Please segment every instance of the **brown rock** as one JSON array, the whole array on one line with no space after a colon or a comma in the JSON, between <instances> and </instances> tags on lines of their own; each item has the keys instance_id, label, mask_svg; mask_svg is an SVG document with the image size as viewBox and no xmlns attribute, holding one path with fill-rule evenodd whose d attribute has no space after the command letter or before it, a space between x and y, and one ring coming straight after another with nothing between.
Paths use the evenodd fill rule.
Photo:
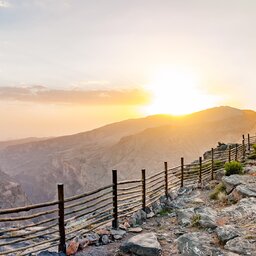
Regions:
<instances>
[{"instance_id":1,"label":"brown rock","mask_svg":"<svg viewBox=\"0 0 256 256\"><path fill-rule=\"evenodd\" d=\"M66 253L68 256L73 255L78 251L79 246L79 242L75 240L72 240L69 244L67 248Z\"/></svg>"}]
</instances>

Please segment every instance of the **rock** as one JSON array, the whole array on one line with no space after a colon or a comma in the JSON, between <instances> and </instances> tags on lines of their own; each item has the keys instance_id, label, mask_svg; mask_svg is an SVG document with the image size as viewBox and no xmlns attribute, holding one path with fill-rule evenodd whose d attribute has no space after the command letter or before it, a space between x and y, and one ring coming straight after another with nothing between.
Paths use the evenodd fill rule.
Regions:
<instances>
[{"instance_id":1,"label":"rock","mask_svg":"<svg viewBox=\"0 0 256 256\"><path fill-rule=\"evenodd\" d=\"M85 238L82 238L78 240L79 244L79 248L77 249L82 250L90 244L90 241L89 240Z\"/></svg>"},{"instance_id":2,"label":"rock","mask_svg":"<svg viewBox=\"0 0 256 256\"><path fill-rule=\"evenodd\" d=\"M177 239L178 247L179 250L182 255L187 256L216 256L221 256L225 255L222 250L215 247L213 243L214 243L213 237L206 233L194 232L196 233L188 233L181 236Z\"/></svg>"},{"instance_id":3,"label":"rock","mask_svg":"<svg viewBox=\"0 0 256 256\"><path fill-rule=\"evenodd\" d=\"M130 226L129 222L127 221L123 222L125 223L119 225L119 228L125 230L127 230Z\"/></svg>"},{"instance_id":4,"label":"rock","mask_svg":"<svg viewBox=\"0 0 256 256\"><path fill-rule=\"evenodd\" d=\"M151 212L147 214L147 218L151 218L155 216L154 212L152 210Z\"/></svg>"},{"instance_id":5,"label":"rock","mask_svg":"<svg viewBox=\"0 0 256 256\"><path fill-rule=\"evenodd\" d=\"M256 176L246 175L233 175L229 176L226 176L222 178L222 182L223 182L226 188L226 190L228 194L230 193L236 188L240 185L244 185L243 186L239 186L242 194L244 190L244 196L247 192L248 194L248 196L255 196L255 188L254 190L252 189L256 187Z\"/></svg>"},{"instance_id":6,"label":"rock","mask_svg":"<svg viewBox=\"0 0 256 256\"><path fill-rule=\"evenodd\" d=\"M152 209L155 215L156 214L158 213L161 212L162 208L161 205L156 202L155 201L152 205Z\"/></svg>"},{"instance_id":7,"label":"rock","mask_svg":"<svg viewBox=\"0 0 256 256\"><path fill-rule=\"evenodd\" d=\"M216 233L218 237L218 238L222 243L226 243L226 242L239 236L240 234L240 232L235 228L231 225L226 225L222 227L218 227L216 230Z\"/></svg>"},{"instance_id":8,"label":"rock","mask_svg":"<svg viewBox=\"0 0 256 256\"><path fill-rule=\"evenodd\" d=\"M85 238L89 241L89 244L95 244L99 241L100 237L99 235L93 232L92 233L86 234Z\"/></svg>"},{"instance_id":9,"label":"rock","mask_svg":"<svg viewBox=\"0 0 256 256\"><path fill-rule=\"evenodd\" d=\"M194 208L188 208L186 209L177 209L176 212L177 217L178 221L178 223L182 226L188 226L192 224L192 220L195 213L194 210Z\"/></svg>"},{"instance_id":10,"label":"rock","mask_svg":"<svg viewBox=\"0 0 256 256\"><path fill-rule=\"evenodd\" d=\"M131 218L129 219L129 223L131 227L136 227L138 225L142 225L144 220L146 220L146 213L144 211L140 210L132 214Z\"/></svg>"},{"instance_id":11,"label":"rock","mask_svg":"<svg viewBox=\"0 0 256 256\"><path fill-rule=\"evenodd\" d=\"M256 197L256 181L255 184L240 185L235 188L234 192L238 194L240 196L239 199L240 200L241 198L248 197Z\"/></svg>"},{"instance_id":12,"label":"rock","mask_svg":"<svg viewBox=\"0 0 256 256\"><path fill-rule=\"evenodd\" d=\"M102 239L100 239L102 244L105 245L109 244L110 242L108 235L104 234L101 238Z\"/></svg>"},{"instance_id":13,"label":"rock","mask_svg":"<svg viewBox=\"0 0 256 256\"><path fill-rule=\"evenodd\" d=\"M141 219L144 223L147 219L147 213L145 211L141 210L140 211Z\"/></svg>"},{"instance_id":14,"label":"rock","mask_svg":"<svg viewBox=\"0 0 256 256\"><path fill-rule=\"evenodd\" d=\"M140 227L136 227L134 228L129 228L128 231L134 233L140 233L144 230Z\"/></svg>"},{"instance_id":15,"label":"rock","mask_svg":"<svg viewBox=\"0 0 256 256\"><path fill-rule=\"evenodd\" d=\"M100 236L105 235L109 235L110 233L108 230L104 229L100 229L95 232Z\"/></svg>"},{"instance_id":16,"label":"rock","mask_svg":"<svg viewBox=\"0 0 256 256\"><path fill-rule=\"evenodd\" d=\"M120 249L125 253L133 253L140 256L160 256L162 250L160 245L155 234L153 233L148 233L146 234L142 234L135 236L131 238L123 244L121 245Z\"/></svg>"},{"instance_id":17,"label":"rock","mask_svg":"<svg viewBox=\"0 0 256 256\"><path fill-rule=\"evenodd\" d=\"M65 254L64 253L60 253L47 251L43 251L38 254L36 255L39 256L65 256Z\"/></svg>"},{"instance_id":18,"label":"rock","mask_svg":"<svg viewBox=\"0 0 256 256\"><path fill-rule=\"evenodd\" d=\"M77 239L75 239L71 241L67 247L66 254L69 256L69 255L73 255L77 252L79 247L79 243Z\"/></svg>"},{"instance_id":19,"label":"rock","mask_svg":"<svg viewBox=\"0 0 256 256\"><path fill-rule=\"evenodd\" d=\"M255 237L251 239L249 239L246 237L237 237L227 242L224 248L232 252L237 253L241 255L255 255L256 247L256 241Z\"/></svg>"},{"instance_id":20,"label":"rock","mask_svg":"<svg viewBox=\"0 0 256 256\"><path fill-rule=\"evenodd\" d=\"M122 230L111 230L110 233L113 237L115 241L116 240L120 240L126 235L126 231Z\"/></svg>"},{"instance_id":21,"label":"rock","mask_svg":"<svg viewBox=\"0 0 256 256\"><path fill-rule=\"evenodd\" d=\"M217 226L216 221L217 223L217 212L211 208L209 207L203 207L199 208L195 208L195 214L199 215L200 216L199 220L199 224L201 227L210 228L216 228Z\"/></svg>"},{"instance_id":22,"label":"rock","mask_svg":"<svg viewBox=\"0 0 256 256\"><path fill-rule=\"evenodd\" d=\"M83 251L77 252L75 256L113 256L113 253L110 252L106 250L102 245L102 247L98 247L92 246L87 248Z\"/></svg>"},{"instance_id":23,"label":"rock","mask_svg":"<svg viewBox=\"0 0 256 256\"><path fill-rule=\"evenodd\" d=\"M215 178L217 181L221 181L222 179L225 175L225 170L224 169L220 169L216 171Z\"/></svg>"}]
</instances>

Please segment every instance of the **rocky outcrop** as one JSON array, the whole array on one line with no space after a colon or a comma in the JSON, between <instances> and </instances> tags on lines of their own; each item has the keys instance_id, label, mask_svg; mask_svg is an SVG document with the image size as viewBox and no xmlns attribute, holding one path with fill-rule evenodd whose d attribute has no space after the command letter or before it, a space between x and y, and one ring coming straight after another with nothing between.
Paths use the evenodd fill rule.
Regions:
<instances>
[{"instance_id":1,"label":"rocky outcrop","mask_svg":"<svg viewBox=\"0 0 256 256\"><path fill-rule=\"evenodd\" d=\"M155 234L153 233L145 233L147 234L143 234L137 235L131 238L123 244L122 244L120 248L122 252L129 253L127 252L134 253L135 255L144 256L157 256L161 255L162 250L160 245Z\"/></svg>"},{"instance_id":2,"label":"rocky outcrop","mask_svg":"<svg viewBox=\"0 0 256 256\"><path fill-rule=\"evenodd\" d=\"M25 193L22 189L20 185L16 181L8 175L0 170L0 209L13 208L27 205L30 203Z\"/></svg>"}]
</instances>

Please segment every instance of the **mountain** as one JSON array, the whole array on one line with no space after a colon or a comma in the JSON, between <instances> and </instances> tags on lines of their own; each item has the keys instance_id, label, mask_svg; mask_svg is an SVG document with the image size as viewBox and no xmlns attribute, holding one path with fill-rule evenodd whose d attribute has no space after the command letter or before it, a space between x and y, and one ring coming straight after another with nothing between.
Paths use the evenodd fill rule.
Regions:
<instances>
[{"instance_id":1,"label":"mountain","mask_svg":"<svg viewBox=\"0 0 256 256\"><path fill-rule=\"evenodd\" d=\"M241 142L241 134L256 131L256 112L248 110L241 110L228 107L219 107L202 111L182 117L174 117L166 115L157 115L139 119L128 120L108 125L94 130L73 135L54 138L41 141L12 145L0 150L0 168L18 182L32 201L37 202L54 199L56 195L56 183L61 182L65 183L65 192L66 196L90 190L111 182L111 170L116 168L120 179L129 179L139 177L141 168L146 168L148 174L161 170L164 161L168 161L170 166L174 166L180 163L180 157L183 156L187 162L195 160L210 148L215 146L218 141L231 142Z\"/></svg>"},{"instance_id":2,"label":"mountain","mask_svg":"<svg viewBox=\"0 0 256 256\"><path fill-rule=\"evenodd\" d=\"M5 173L0 170L0 209L3 208L11 208L28 205L30 203L25 193L22 189L20 185L12 178Z\"/></svg>"}]
</instances>

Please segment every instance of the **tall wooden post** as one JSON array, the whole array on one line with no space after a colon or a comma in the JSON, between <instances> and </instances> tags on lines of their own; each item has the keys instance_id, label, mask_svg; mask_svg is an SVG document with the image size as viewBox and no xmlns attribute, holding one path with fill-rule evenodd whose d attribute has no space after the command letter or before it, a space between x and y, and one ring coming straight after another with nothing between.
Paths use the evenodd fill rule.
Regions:
<instances>
[{"instance_id":1,"label":"tall wooden post","mask_svg":"<svg viewBox=\"0 0 256 256\"><path fill-rule=\"evenodd\" d=\"M212 147L211 152L211 180L215 179L214 178L214 150Z\"/></svg>"},{"instance_id":2,"label":"tall wooden post","mask_svg":"<svg viewBox=\"0 0 256 256\"><path fill-rule=\"evenodd\" d=\"M236 144L235 147L235 161L238 161L238 144Z\"/></svg>"},{"instance_id":3,"label":"tall wooden post","mask_svg":"<svg viewBox=\"0 0 256 256\"><path fill-rule=\"evenodd\" d=\"M66 247L65 230L64 212L64 186L63 184L59 184L57 185L58 189L58 198L59 204L58 202L58 207L59 223L58 221L59 227L60 242L59 245L59 252L67 253L66 252Z\"/></svg>"},{"instance_id":4,"label":"tall wooden post","mask_svg":"<svg viewBox=\"0 0 256 256\"><path fill-rule=\"evenodd\" d=\"M181 161L181 182L180 187L183 187L184 185L184 159L182 156Z\"/></svg>"},{"instance_id":5,"label":"tall wooden post","mask_svg":"<svg viewBox=\"0 0 256 256\"><path fill-rule=\"evenodd\" d=\"M229 146L228 149L228 155L229 153L228 157L228 161L231 162L231 146Z\"/></svg>"},{"instance_id":6,"label":"tall wooden post","mask_svg":"<svg viewBox=\"0 0 256 256\"><path fill-rule=\"evenodd\" d=\"M169 193L168 192L168 163L166 162L164 162L165 174L165 193L167 199Z\"/></svg>"},{"instance_id":7,"label":"tall wooden post","mask_svg":"<svg viewBox=\"0 0 256 256\"><path fill-rule=\"evenodd\" d=\"M143 169L141 170L142 174L142 210L145 211L146 209L146 173L145 169Z\"/></svg>"},{"instance_id":8,"label":"tall wooden post","mask_svg":"<svg viewBox=\"0 0 256 256\"><path fill-rule=\"evenodd\" d=\"M202 157L200 157L199 160L199 183L202 183Z\"/></svg>"},{"instance_id":9,"label":"tall wooden post","mask_svg":"<svg viewBox=\"0 0 256 256\"><path fill-rule=\"evenodd\" d=\"M113 192L113 218L114 218L112 222L112 227L113 229L117 229L118 227L118 206L117 189L117 170L112 170L112 178L113 190L112 194Z\"/></svg>"},{"instance_id":10,"label":"tall wooden post","mask_svg":"<svg viewBox=\"0 0 256 256\"><path fill-rule=\"evenodd\" d=\"M244 138L242 142L243 147L242 151L243 149L243 160L245 160L246 154L245 140Z\"/></svg>"},{"instance_id":11,"label":"tall wooden post","mask_svg":"<svg viewBox=\"0 0 256 256\"><path fill-rule=\"evenodd\" d=\"M248 148L249 154L251 149L250 140L250 134L248 134Z\"/></svg>"}]
</instances>

